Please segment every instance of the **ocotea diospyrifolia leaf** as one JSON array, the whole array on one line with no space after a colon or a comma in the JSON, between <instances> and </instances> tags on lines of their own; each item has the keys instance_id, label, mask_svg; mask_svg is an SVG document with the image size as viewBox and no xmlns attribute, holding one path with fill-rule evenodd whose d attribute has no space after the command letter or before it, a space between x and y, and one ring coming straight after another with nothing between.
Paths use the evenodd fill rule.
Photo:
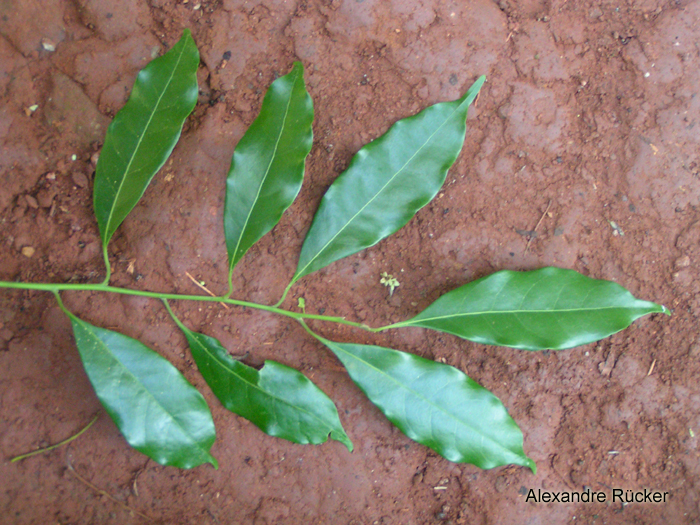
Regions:
<instances>
[{"instance_id":1,"label":"ocotea diospyrifolia leaf","mask_svg":"<svg viewBox=\"0 0 700 525\"><path fill-rule=\"evenodd\" d=\"M128 102L117 114L108 128L96 168L94 191L94 207L103 247L107 246L113 234L140 199L157 171L163 166L179 139L184 122L195 106L198 95L196 73L199 62L199 53L189 30L185 30L181 39L169 52L154 60L139 72Z\"/></svg>"},{"instance_id":2,"label":"ocotea diospyrifolia leaf","mask_svg":"<svg viewBox=\"0 0 700 525\"><path fill-rule=\"evenodd\" d=\"M267 92L259 115L236 146L227 179L224 215L224 225L230 272L251 246L278 223L284 211L292 204L302 185L304 173L304 165L313 143L312 121L314 117L312 100L306 90L303 77L304 71L302 64L297 62L290 73L274 81Z\"/></svg>"},{"instance_id":3,"label":"ocotea diospyrifolia leaf","mask_svg":"<svg viewBox=\"0 0 700 525\"><path fill-rule=\"evenodd\" d=\"M465 95L456 101L436 104L413 116L398 121L381 137L362 148L353 158L347 170L338 177L325 194L304 241L293 282L337 260L367 248L399 230L424 206L434 198L443 184L448 170L453 164L462 148L466 131L467 108L473 102L485 80L482 75L470 88Z\"/></svg>"}]
</instances>

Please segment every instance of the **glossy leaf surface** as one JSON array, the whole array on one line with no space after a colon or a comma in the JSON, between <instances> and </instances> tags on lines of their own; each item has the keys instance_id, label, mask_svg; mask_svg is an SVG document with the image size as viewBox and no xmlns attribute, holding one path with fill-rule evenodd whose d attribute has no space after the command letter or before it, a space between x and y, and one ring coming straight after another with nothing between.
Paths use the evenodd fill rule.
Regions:
<instances>
[{"instance_id":1,"label":"glossy leaf surface","mask_svg":"<svg viewBox=\"0 0 700 525\"><path fill-rule=\"evenodd\" d=\"M170 51L148 64L138 75L128 101L115 117L108 129L96 168L94 191L94 207L103 245L106 246L116 230L140 199L157 171L163 166L178 140L185 120L195 106L198 95L196 72L199 62L199 54L189 30L185 30L181 39Z\"/></svg>"},{"instance_id":2,"label":"glossy leaf surface","mask_svg":"<svg viewBox=\"0 0 700 525\"><path fill-rule=\"evenodd\" d=\"M96 327L70 314L78 350L87 374L102 404L130 445L162 465L191 468L208 462L217 467L217 461L211 455L209 451L215 440L215 430L212 416L203 397L182 375L173 365L137 340L109 330Z\"/></svg>"},{"instance_id":3,"label":"glossy leaf surface","mask_svg":"<svg viewBox=\"0 0 700 525\"><path fill-rule=\"evenodd\" d=\"M510 464L525 466L535 471L535 463L523 452L523 435L498 398L457 369L410 354L377 346L332 342L319 337L322 342L331 349L344 365L352 379L387 418L411 439L429 447L450 461L470 463L484 469Z\"/></svg>"},{"instance_id":4,"label":"glossy leaf surface","mask_svg":"<svg viewBox=\"0 0 700 525\"><path fill-rule=\"evenodd\" d=\"M303 244L297 270L292 282L337 260L360 251L375 244L400 229L424 206L433 199L443 184L448 170L457 158L465 139L467 109L476 97L485 79L481 77L460 100L434 105L413 116L397 122L381 137L361 149L353 158L347 170L338 177L325 194Z\"/></svg>"},{"instance_id":5,"label":"glossy leaf surface","mask_svg":"<svg viewBox=\"0 0 700 525\"><path fill-rule=\"evenodd\" d=\"M300 190L303 180L305 160L311 150L312 140L313 103L304 86L303 65L297 61L290 73L274 81L267 92L259 115L236 146L228 176L224 216L224 225L230 270L240 260L250 247L278 223L283 213L292 203Z\"/></svg>"},{"instance_id":6,"label":"glossy leaf surface","mask_svg":"<svg viewBox=\"0 0 700 525\"><path fill-rule=\"evenodd\" d=\"M442 296L420 314L410 320L394 324L387 328L417 326L446 332L475 342L531 350L570 348L599 340L625 328L638 318L651 313L669 313L665 307L654 303L637 299L623 287L613 282L589 278L571 270L548 267L528 272L501 271L465 285Z\"/></svg>"},{"instance_id":7,"label":"glossy leaf surface","mask_svg":"<svg viewBox=\"0 0 700 525\"><path fill-rule=\"evenodd\" d=\"M340 422L337 410L330 398L300 372L274 361L266 361L263 368L259 371L232 358L217 339L191 331L176 319L187 339L193 356L202 375L224 407L250 421L267 434L301 444L319 444L325 442L329 436L342 443L352 452L353 447Z\"/></svg>"}]
</instances>

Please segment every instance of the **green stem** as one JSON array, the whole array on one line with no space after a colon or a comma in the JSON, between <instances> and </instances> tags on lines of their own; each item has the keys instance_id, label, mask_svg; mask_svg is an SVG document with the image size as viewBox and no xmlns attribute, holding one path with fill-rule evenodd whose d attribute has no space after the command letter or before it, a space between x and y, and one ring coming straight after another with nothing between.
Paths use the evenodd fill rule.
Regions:
<instances>
[{"instance_id":1,"label":"green stem","mask_svg":"<svg viewBox=\"0 0 700 525\"><path fill-rule=\"evenodd\" d=\"M167 299L162 299L163 304L173 320L181 329L185 327L184 326L177 316L174 313L171 308Z\"/></svg>"},{"instance_id":2,"label":"green stem","mask_svg":"<svg viewBox=\"0 0 700 525\"><path fill-rule=\"evenodd\" d=\"M281 305L285 300L292 286L295 284L296 280L292 280L287 286L285 289L281 298L281 299L273 306L277 308L281 306Z\"/></svg>"},{"instance_id":3,"label":"green stem","mask_svg":"<svg viewBox=\"0 0 700 525\"><path fill-rule=\"evenodd\" d=\"M85 432L96 422L99 417L99 412L85 427L78 432L72 436L56 444L37 450L24 454L14 457L10 460L10 464L27 458L36 455L47 452L60 447L67 444L76 439Z\"/></svg>"},{"instance_id":4,"label":"green stem","mask_svg":"<svg viewBox=\"0 0 700 525\"><path fill-rule=\"evenodd\" d=\"M57 302L59 307L69 318L69 319L73 319L73 314L67 309L63 303L62 299L61 299L59 290L52 290L52 292Z\"/></svg>"},{"instance_id":5,"label":"green stem","mask_svg":"<svg viewBox=\"0 0 700 525\"><path fill-rule=\"evenodd\" d=\"M400 322L376 328L371 329L369 330L376 333L391 329L399 328L411 325L407 324L403 321L401 322Z\"/></svg>"},{"instance_id":6,"label":"green stem","mask_svg":"<svg viewBox=\"0 0 700 525\"><path fill-rule=\"evenodd\" d=\"M251 308L266 311L299 320L304 319L338 323L374 332L378 330L369 327L364 324L345 320L345 318L294 312L273 306L269 306L257 303L232 299L225 297L217 297L193 295L153 292L129 289L112 286L103 283L99 284L67 284L33 283L12 282L0 281L0 288L19 289L51 292L55 295L61 308L66 311L58 292L65 291L92 291L146 297L163 300L182 300L223 303L235 306Z\"/></svg>"},{"instance_id":7,"label":"green stem","mask_svg":"<svg viewBox=\"0 0 700 525\"><path fill-rule=\"evenodd\" d=\"M109 260L109 256L107 248L107 244L103 244L103 256L105 264L106 270L106 275L104 280L102 284L108 285L111 278L111 265Z\"/></svg>"},{"instance_id":8,"label":"green stem","mask_svg":"<svg viewBox=\"0 0 700 525\"><path fill-rule=\"evenodd\" d=\"M224 297L228 298L232 295L233 291L233 289L232 270L229 270L228 281L228 291ZM274 306L278 306L280 305L276 305Z\"/></svg>"},{"instance_id":9,"label":"green stem","mask_svg":"<svg viewBox=\"0 0 700 525\"><path fill-rule=\"evenodd\" d=\"M312 336L318 340L322 342L322 339L317 334L313 332L303 319L299 319L298 321L307 332Z\"/></svg>"}]
</instances>

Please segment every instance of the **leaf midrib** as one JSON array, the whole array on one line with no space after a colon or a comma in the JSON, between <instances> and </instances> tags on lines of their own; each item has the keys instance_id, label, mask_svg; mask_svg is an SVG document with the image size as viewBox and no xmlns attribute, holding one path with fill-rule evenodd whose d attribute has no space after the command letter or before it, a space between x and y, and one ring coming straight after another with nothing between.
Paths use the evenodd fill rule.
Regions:
<instances>
[{"instance_id":1,"label":"leaf midrib","mask_svg":"<svg viewBox=\"0 0 700 525\"><path fill-rule=\"evenodd\" d=\"M260 183L252 205L251 205L244 223L235 248L232 253L230 266L229 270L232 270L235 264L237 253L243 238L246 232L246 229L253 211L258 201L262 189L269 174L271 167L274 162L277 151L281 138L284 133L287 121L289 110L298 78L298 71L292 83L292 87L285 111L281 127L268 165L264 175Z\"/></svg>"},{"instance_id":2,"label":"leaf midrib","mask_svg":"<svg viewBox=\"0 0 700 525\"><path fill-rule=\"evenodd\" d=\"M232 369L228 367L226 362L210 352L196 337L193 338L200 348L216 362L222 369L238 378L239 380L265 395L295 410L308 415L327 426L329 424L325 420L320 418L314 414L294 405L283 399L278 397L263 389L256 384L252 384ZM332 431L337 431L334 425L331 428ZM196 335L196 333L190 331L191 334ZM260 371L256 370L258 373L258 378Z\"/></svg>"},{"instance_id":3,"label":"leaf midrib","mask_svg":"<svg viewBox=\"0 0 700 525\"><path fill-rule=\"evenodd\" d=\"M615 306L610 306L594 308L551 309L545 310L500 310L490 311L470 312L423 318L403 322L396 325L404 326L410 324L415 324L419 322L440 320L445 319L463 317L469 317L483 315L514 315L534 313L534 314L545 313L551 313L555 314L577 312L590 312L615 309L628 309L624 306L617 305Z\"/></svg>"},{"instance_id":4,"label":"leaf midrib","mask_svg":"<svg viewBox=\"0 0 700 525\"><path fill-rule=\"evenodd\" d=\"M174 423L182 431L184 435L189 437L194 445L203 452L207 456L211 456L196 440L160 402L142 382L114 353L110 351L106 344L94 331L89 329L90 325L75 316L75 318L92 337L98 342L99 346L121 366L127 373L146 393L153 401Z\"/></svg>"},{"instance_id":5,"label":"leaf midrib","mask_svg":"<svg viewBox=\"0 0 700 525\"><path fill-rule=\"evenodd\" d=\"M179 54L175 65L172 69L170 76L164 88L158 98L156 103L140 136L125 169L114 198L112 204L105 227L105 233L107 237L104 242L105 245L110 237L109 232L111 228L111 224L117 204L132 164L141 146L142 141L147 134L147 132L165 94L173 79L175 72L178 68L187 46L187 41L185 41Z\"/></svg>"},{"instance_id":6,"label":"leaf midrib","mask_svg":"<svg viewBox=\"0 0 700 525\"><path fill-rule=\"evenodd\" d=\"M304 275L306 270L327 248L357 217L361 213L382 193L385 189L406 167L422 150L444 126L459 110L463 104L467 102L469 97L465 95L465 100L460 104L457 107L429 137L404 164L401 168L394 173L391 177L373 197L354 214L352 218L347 221L343 226L316 254L301 270L296 273L297 279Z\"/></svg>"},{"instance_id":7,"label":"leaf midrib","mask_svg":"<svg viewBox=\"0 0 700 525\"><path fill-rule=\"evenodd\" d=\"M325 344L332 347L337 346L341 351L384 376L397 385L403 388L436 409L463 426L469 429L476 434L480 436L483 443L484 437L499 448L517 456L518 454L507 448L488 436L479 431L469 424L464 422L434 403L423 395L406 386L382 370L352 353L345 350L332 341L324 340ZM464 455L460 449L460 454Z\"/></svg>"}]
</instances>

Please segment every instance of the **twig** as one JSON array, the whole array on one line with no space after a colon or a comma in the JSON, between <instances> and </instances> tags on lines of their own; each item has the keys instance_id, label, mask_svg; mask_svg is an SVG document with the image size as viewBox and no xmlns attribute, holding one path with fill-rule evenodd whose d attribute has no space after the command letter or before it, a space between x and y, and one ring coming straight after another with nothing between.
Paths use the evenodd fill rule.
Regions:
<instances>
[{"instance_id":1,"label":"twig","mask_svg":"<svg viewBox=\"0 0 700 525\"><path fill-rule=\"evenodd\" d=\"M652 373L654 369L656 363L656 359L654 359L651 365L647 374L647 376L650 376Z\"/></svg>"},{"instance_id":2,"label":"twig","mask_svg":"<svg viewBox=\"0 0 700 525\"><path fill-rule=\"evenodd\" d=\"M100 414L98 413L85 427L78 432L72 436L56 444L47 447L14 457L10 460L10 464L27 458L36 455L47 452L67 444L77 438L88 430L98 419Z\"/></svg>"},{"instance_id":3,"label":"twig","mask_svg":"<svg viewBox=\"0 0 700 525\"><path fill-rule=\"evenodd\" d=\"M139 497L138 489L137 486L137 482L138 478L145 470L151 458L147 458L143 466L138 469L133 477L132 486L132 490L133 494L137 497Z\"/></svg>"},{"instance_id":4,"label":"twig","mask_svg":"<svg viewBox=\"0 0 700 525\"><path fill-rule=\"evenodd\" d=\"M190 274L186 271L185 274L193 283L201 289L212 297L217 297L216 295L198 281ZM222 302L218 304L221 304L225 309L229 309L229 307L224 303Z\"/></svg>"},{"instance_id":5,"label":"twig","mask_svg":"<svg viewBox=\"0 0 700 525\"><path fill-rule=\"evenodd\" d=\"M67 466L69 471L81 482L99 494L106 497L126 510L143 518L154 524L155 520L144 514L130 507L117 499L105 491L94 485L77 473L73 466L68 461Z\"/></svg>"},{"instance_id":6,"label":"twig","mask_svg":"<svg viewBox=\"0 0 700 525\"><path fill-rule=\"evenodd\" d=\"M533 233L536 233L544 218L547 214L548 213L552 203L552 202L551 198L549 201L546 209L540 218L533 231ZM533 237L529 237L526 247L525 252L528 252L530 244L531 244Z\"/></svg>"}]
</instances>

